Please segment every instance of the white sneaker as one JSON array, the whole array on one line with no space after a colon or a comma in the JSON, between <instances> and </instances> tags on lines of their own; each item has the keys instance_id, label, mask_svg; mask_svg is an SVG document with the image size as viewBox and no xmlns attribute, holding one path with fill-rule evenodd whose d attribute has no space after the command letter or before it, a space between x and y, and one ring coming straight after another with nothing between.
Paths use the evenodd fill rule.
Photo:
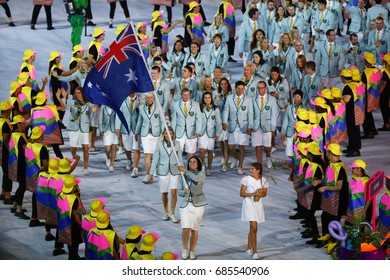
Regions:
<instances>
[{"instance_id":1,"label":"white sneaker","mask_svg":"<svg viewBox=\"0 0 390 280\"><path fill-rule=\"evenodd\" d=\"M253 253L253 257L252 255L253 260L259 260L260 258L258 254L259 253L255 253L254 255Z\"/></svg>"},{"instance_id":2,"label":"white sneaker","mask_svg":"<svg viewBox=\"0 0 390 280\"><path fill-rule=\"evenodd\" d=\"M270 153L274 153L276 151L276 147L271 147L271 149Z\"/></svg>"},{"instance_id":3,"label":"white sneaker","mask_svg":"<svg viewBox=\"0 0 390 280\"><path fill-rule=\"evenodd\" d=\"M220 164L221 167L223 167L224 163L224 158L222 158Z\"/></svg>"},{"instance_id":4,"label":"white sneaker","mask_svg":"<svg viewBox=\"0 0 390 280\"><path fill-rule=\"evenodd\" d=\"M196 260L197 258L197 257L194 252L190 252L190 259L192 260Z\"/></svg>"},{"instance_id":5,"label":"white sneaker","mask_svg":"<svg viewBox=\"0 0 390 280\"><path fill-rule=\"evenodd\" d=\"M125 153L125 149L123 147L119 147L118 151L118 155L119 153L120 155Z\"/></svg>"},{"instance_id":6,"label":"white sneaker","mask_svg":"<svg viewBox=\"0 0 390 280\"><path fill-rule=\"evenodd\" d=\"M272 163L271 158L267 158L266 161L266 165L268 169L271 169L272 167Z\"/></svg>"},{"instance_id":7,"label":"white sneaker","mask_svg":"<svg viewBox=\"0 0 390 280\"><path fill-rule=\"evenodd\" d=\"M206 172L206 176L210 176L211 174L211 170L209 168Z\"/></svg>"},{"instance_id":8,"label":"white sneaker","mask_svg":"<svg viewBox=\"0 0 390 280\"><path fill-rule=\"evenodd\" d=\"M253 256L253 252L252 249L247 249L246 252L249 256Z\"/></svg>"},{"instance_id":9,"label":"white sneaker","mask_svg":"<svg viewBox=\"0 0 390 280\"><path fill-rule=\"evenodd\" d=\"M175 216L173 213L170 217L170 219L171 219L173 223L178 223L179 221Z\"/></svg>"},{"instance_id":10,"label":"white sneaker","mask_svg":"<svg viewBox=\"0 0 390 280\"><path fill-rule=\"evenodd\" d=\"M189 250L184 250L183 248L181 256L183 260L187 260L189 256L188 251Z\"/></svg>"},{"instance_id":11,"label":"white sneaker","mask_svg":"<svg viewBox=\"0 0 390 280\"><path fill-rule=\"evenodd\" d=\"M143 181L141 181L145 184L149 184L150 179L149 176L151 175L146 175Z\"/></svg>"},{"instance_id":12,"label":"white sneaker","mask_svg":"<svg viewBox=\"0 0 390 280\"><path fill-rule=\"evenodd\" d=\"M89 175L90 173L88 169L86 168L84 168L83 174L85 175Z\"/></svg>"},{"instance_id":13,"label":"white sneaker","mask_svg":"<svg viewBox=\"0 0 390 280\"><path fill-rule=\"evenodd\" d=\"M158 177L158 175L156 171L155 171L153 175L153 177Z\"/></svg>"},{"instance_id":14,"label":"white sneaker","mask_svg":"<svg viewBox=\"0 0 390 280\"><path fill-rule=\"evenodd\" d=\"M240 175L243 175L244 173L242 168L238 168L237 172L239 176Z\"/></svg>"},{"instance_id":15,"label":"white sneaker","mask_svg":"<svg viewBox=\"0 0 390 280\"><path fill-rule=\"evenodd\" d=\"M234 169L237 165L238 163L238 159L234 159L233 157L231 164L230 165L230 169Z\"/></svg>"},{"instance_id":16,"label":"white sneaker","mask_svg":"<svg viewBox=\"0 0 390 280\"><path fill-rule=\"evenodd\" d=\"M131 174L131 177L134 178L138 177L138 168L134 168Z\"/></svg>"},{"instance_id":17,"label":"white sneaker","mask_svg":"<svg viewBox=\"0 0 390 280\"><path fill-rule=\"evenodd\" d=\"M167 221L170 219L170 218L167 213L165 213L162 218L162 220Z\"/></svg>"},{"instance_id":18,"label":"white sneaker","mask_svg":"<svg viewBox=\"0 0 390 280\"><path fill-rule=\"evenodd\" d=\"M228 171L228 167L225 165L223 165L221 169L222 172L227 172Z\"/></svg>"},{"instance_id":19,"label":"white sneaker","mask_svg":"<svg viewBox=\"0 0 390 280\"><path fill-rule=\"evenodd\" d=\"M109 167L110 167L110 163L111 165L110 160L111 159L106 159L106 166Z\"/></svg>"},{"instance_id":20,"label":"white sneaker","mask_svg":"<svg viewBox=\"0 0 390 280\"><path fill-rule=\"evenodd\" d=\"M109 172L114 172L114 167L112 166L109 167Z\"/></svg>"},{"instance_id":21,"label":"white sneaker","mask_svg":"<svg viewBox=\"0 0 390 280\"><path fill-rule=\"evenodd\" d=\"M126 171L130 171L131 170L132 162L131 160L127 160L126 169Z\"/></svg>"}]
</instances>

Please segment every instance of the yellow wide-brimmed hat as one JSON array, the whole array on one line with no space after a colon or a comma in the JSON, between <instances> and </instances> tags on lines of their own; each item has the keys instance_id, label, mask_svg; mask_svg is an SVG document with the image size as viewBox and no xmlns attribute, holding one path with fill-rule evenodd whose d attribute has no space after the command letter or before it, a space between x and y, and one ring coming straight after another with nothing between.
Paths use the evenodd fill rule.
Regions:
<instances>
[{"instance_id":1,"label":"yellow wide-brimmed hat","mask_svg":"<svg viewBox=\"0 0 390 280\"><path fill-rule=\"evenodd\" d=\"M366 163L365 161L361 159L359 159L355 160L351 165L348 165L352 168L361 168L366 171Z\"/></svg>"},{"instance_id":2,"label":"yellow wide-brimmed hat","mask_svg":"<svg viewBox=\"0 0 390 280\"><path fill-rule=\"evenodd\" d=\"M325 149L330 151L332 153L337 156L341 156L342 154L341 150L340 149L340 145L336 143L332 143L323 147L325 148Z\"/></svg>"},{"instance_id":3,"label":"yellow wide-brimmed hat","mask_svg":"<svg viewBox=\"0 0 390 280\"><path fill-rule=\"evenodd\" d=\"M322 153L317 142L313 141L309 143L307 147L308 147L308 152L309 152L314 155L322 155Z\"/></svg>"},{"instance_id":4,"label":"yellow wide-brimmed hat","mask_svg":"<svg viewBox=\"0 0 390 280\"><path fill-rule=\"evenodd\" d=\"M62 158L61 160L60 158L59 167L59 172L62 173L67 173L69 172L71 168L71 164L73 161L73 159L66 158Z\"/></svg>"},{"instance_id":5,"label":"yellow wide-brimmed hat","mask_svg":"<svg viewBox=\"0 0 390 280\"><path fill-rule=\"evenodd\" d=\"M40 92L34 97L35 101L35 104L39 106L40 105L44 104L46 102L47 98L47 94L44 92Z\"/></svg>"},{"instance_id":6,"label":"yellow wide-brimmed hat","mask_svg":"<svg viewBox=\"0 0 390 280\"><path fill-rule=\"evenodd\" d=\"M59 52L60 51L54 50L56 51L52 51L50 54L49 62L50 61L52 61L58 57L62 56L64 54Z\"/></svg>"},{"instance_id":7,"label":"yellow wide-brimmed hat","mask_svg":"<svg viewBox=\"0 0 390 280\"><path fill-rule=\"evenodd\" d=\"M325 99L321 97L317 97L315 98L310 100L310 103L316 106L318 106L325 109L329 107L326 103Z\"/></svg>"},{"instance_id":8,"label":"yellow wide-brimmed hat","mask_svg":"<svg viewBox=\"0 0 390 280\"><path fill-rule=\"evenodd\" d=\"M191 3L190 1L189 7L189 11L193 10L194 8L199 6L202 4L197 3L199 2L193 1Z\"/></svg>"},{"instance_id":9,"label":"yellow wide-brimmed hat","mask_svg":"<svg viewBox=\"0 0 390 280\"><path fill-rule=\"evenodd\" d=\"M5 101L1 102L0 105L0 110L3 111L11 110L11 109L15 107L11 105L8 100Z\"/></svg>"},{"instance_id":10,"label":"yellow wide-brimmed hat","mask_svg":"<svg viewBox=\"0 0 390 280\"><path fill-rule=\"evenodd\" d=\"M300 107L297 111L297 115L300 120L305 121L309 119L308 113L306 109L301 107L301 109Z\"/></svg>"},{"instance_id":11,"label":"yellow wide-brimmed hat","mask_svg":"<svg viewBox=\"0 0 390 280\"><path fill-rule=\"evenodd\" d=\"M371 64L375 64L376 62L374 54L370 52L365 52L367 53L361 54L361 57L367 61L367 62Z\"/></svg>"},{"instance_id":12,"label":"yellow wide-brimmed hat","mask_svg":"<svg viewBox=\"0 0 390 280\"><path fill-rule=\"evenodd\" d=\"M144 251L152 251L158 239L158 235L155 233L149 233L145 235L143 237L140 249Z\"/></svg>"},{"instance_id":13,"label":"yellow wide-brimmed hat","mask_svg":"<svg viewBox=\"0 0 390 280\"><path fill-rule=\"evenodd\" d=\"M333 99L333 97L331 93L331 90L327 89L323 89L323 90L318 92L318 94L319 96L329 100Z\"/></svg>"},{"instance_id":14,"label":"yellow wide-brimmed hat","mask_svg":"<svg viewBox=\"0 0 390 280\"><path fill-rule=\"evenodd\" d=\"M302 143L302 142L298 144L298 151L300 152L305 156L307 155L308 147L307 143Z\"/></svg>"},{"instance_id":15,"label":"yellow wide-brimmed hat","mask_svg":"<svg viewBox=\"0 0 390 280\"><path fill-rule=\"evenodd\" d=\"M159 10L155 11L152 13L152 22L156 21L160 15L161 16L162 16L164 12L162 10L158 11Z\"/></svg>"},{"instance_id":16,"label":"yellow wide-brimmed hat","mask_svg":"<svg viewBox=\"0 0 390 280\"><path fill-rule=\"evenodd\" d=\"M166 252L162 254L161 259L162 260L176 260L180 257L179 256L178 254L174 254L171 252Z\"/></svg>"},{"instance_id":17,"label":"yellow wide-brimmed hat","mask_svg":"<svg viewBox=\"0 0 390 280\"><path fill-rule=\"evenodd\" d=\"M331 89L331 93L334 99L335 98L341 98L342 96L341 90L337 87L332 87Z\"/></svg>"},{"instance_id":18,"label":"yellow wide-brimmed hat","mask_svg":"<svg viewBox=\"0 0 390 280\"><path fill-rule=\"evenodd\" d=\"M84 47L80 44L78 44L74 46L73 49L73 54L77 53L79 51L85 51Z\"/></svg>"},{"instance_id":19,"label":"yellow wide-brimmed hat","mask_svg":"<svg viewBox=\"0 0 390 280\"><path fill-rule=\"evenodd\" d=\"M119 35L126 27L127 26L122 25L118 25L115 32L115 35Z\"/></svg>"},{"instance_id":20,"label":"yellow wide-brimmed hat","mask_svg":"<svg viewBox=\"0 0 390 280\"><path fill-rule=\"evenodd\" d=\"M125 237L128 239L135 239L139 237L141 235L145 233L145 231L138 225L132 225L129 229L127 235Z\"/></svg>"},{"instance_id":21,"label":"yellow wide-brimmed hat","mask_svg":"<svg viewBox=\"0 0 390 280\"><path fill-rule=\"evenodd\" d=\"M92 36L95 38L99 37L100 35L106 32L107 31L102 28L98 27L96 28L95 28Z\"/></svg>"},{"instance_id":22,"label":"yellow wide-brimmed hat","mask_svg":"<svg viewBox=\"0 0 390 280\"><path fill-rule=\"evenodd\" d=\"M10 89L9 94L13 94L17 89L23 85L24 84L18 81L12 81L10 85Z\"/></svg>"},{"instance_id":23,"label":"yellow wide-brimmed hat","mask_svg":"<svg viewBox=\"0 0 390 280\"><path fill-rule=\"evenodd\" d=\"M96 224L98 228L103 229L107 227L109 225L110 221L110 214L108 210L101 210L97 215Z\"/></svg>"},{"instance_id":24,"label":"yellow wide-brimmed hat","mask_svg":"<svg viewBox=\"0 0 390 280\"><path fill-rule=\"evenodd\" d=\"M26 49L24 52L23 59L24 61L30 59L32 56L37 54L37 52L31 49Z\"/></svg>"},{"instance_id":25,"label":"yellow wide-brimmed hat","mask_svg":"<svg viewBox=\"0 0 390 280\"><path fill-rule=\"evenodd\" d=\"M39 139L43 134L45 130L45 129L39 126L37 126L32 129L30 139Z\"/></svg>"},{"instance_id":26,"label":"yellow wide-brimmed hat","mask_svg":"<svg viewBox=\"0 0 390 280\"><path fill-rule=\"evenodd\" d=\"M344 77L348 78L352 78L352 73L351 69L343 69L341 72L341 76Z\"/></svg>"}]
</instances>

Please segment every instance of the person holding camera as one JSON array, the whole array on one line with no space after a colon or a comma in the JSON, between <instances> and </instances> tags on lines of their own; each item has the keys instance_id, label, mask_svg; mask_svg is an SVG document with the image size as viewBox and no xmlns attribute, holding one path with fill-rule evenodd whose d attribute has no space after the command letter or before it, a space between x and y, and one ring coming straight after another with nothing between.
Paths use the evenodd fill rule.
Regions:
<instances>
[{"instance_id":1,"label":"person holding camera","mask_svg":"<svg viewBox=\"0 0 390 280\"><path fill-rule=\"evenodd\" d=\"M81 43L81 37L85 22L85 18L86 10L88 7L88 1L84 0L65 0L65 5L66 11L68 14L68 20L72 27L71 38L72 45L73 47Z\"/></svg>"}]
</instances>

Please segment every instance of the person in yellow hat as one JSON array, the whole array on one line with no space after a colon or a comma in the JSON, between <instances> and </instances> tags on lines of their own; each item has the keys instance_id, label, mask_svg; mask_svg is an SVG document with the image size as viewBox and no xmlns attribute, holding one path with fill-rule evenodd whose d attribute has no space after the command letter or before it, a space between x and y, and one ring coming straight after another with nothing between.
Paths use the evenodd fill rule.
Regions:
<instances>
[{"instance_id":1,"label":"person in yellow hat","mask_svg":"<svg viewBox=\"0 0 390 280\"><path fill-rule=\"evenodd\" d=\"M31 23L31 29L34 30L36 29L35 26L36 23L42 6L44 7L46 15L47 26L47 30L51 30L55 29L52 24L52 18L51 7L53 4L53 0L44 0L46 1L38 0L33 0L34 10L33 8Z\"/></svg>"},{"instance_id":2,"label":"person in yellow hat","mask_svg":"<svg viewBox=\"0 0 390 280\"><path fill-rule=\"evenodd\" d=\"M79 69L79 65L81 70L81 66L80 64L85 54L85 50L83 46L79 44L73 46L72 55L73 53L71 60L69 64L69 70L75 69L75 71ZM76 79L69 81L70 90L69 93L73 96L76 87L81 86L77 81ZM61 76L70 76L63 73L62 71ZM72 74L74 73L70 73L70 75ZM61 78L60 81L62 81Z\"/></svg>"},{"instance_id":3,"label":"person in yellow hat","mask_svg":"<svg viewBox=\"0 0 390 280\"><path fill-rule=\"evenodd\" d=\"M165 6L166 8L168 20L168 25L171 25L172 23L172 8L175 4L176 1L170 0L152 0L152 5L154 5L153 11L159 11L161 6Z\"/></svg>"},{"instance_id":4,"label":"person in yellow hat","mask_svg":"<svg viewBox=\"0 0 390 280\"><path fill-rule=\"evenodd\" d=\"M109 28L113 28L113 21L115 13L116 7L116 3L118 0L107 0L110 6L109 19ZM128 24L130 24L130 15L127 3L127 0L119 0L120 5L121 5L122 8Z\"/></svg>"},{"instance_id":5,"label":"person in yellow hat","mask_svg":"<svg viewBox=\"0 0 390 280\"><path fill-rule=\"evenodd\" d=\"M13 117L11 124L13 128L8 146L9 147L8 162L8 172L9 178L14 182L18 182L19 184L18 188L15 193L15 198L11 209L11 213L15 213L15 216L27 220L31 219L24 212L22 208L23 200L26 189L26 166L24 150L28 142L25 133L26 125L26 121L22 115L17 115Z\"/></svg>"},{"instance_id":6,"label":"person in yellow hat","mask_svg":"<svg viewBox=\"0 0 390 280\"><path fill-rule=\"evenodd\" d=\"M105 52L105 50L102 44L105 38L105 32L107 31L101 28L97 27L98 28L95 28L93 33L92 35L94 39L89 45L87 55L92 65L94 65L97 61Z\"/></svg>"},{"instance_id":7,"label":"person in yellow hat","mask_svg":"<svg viewBox=\"0 0 390 280\"><path fill-rule=\"evenodd\" d=\"M329 161L327 168L326 168L322 187L318 188L318 192L322 193L321 204L320 206L323 211L321 215L322 233L322 237L317 240L322 241L316 245L320 248L324 246L328 247L328 252L330 253L336 244L333 239L330 238L328 226L331 221L340 221L342 216L345 215L348 205L348 179L344 163L340 159L342 153L340 149L340 145L336 143L332 143L324 147L326 150L326 155ZM316 183L321 183L318 181L312 185L317 186Z\"/></svg>"},{"instance_id":8,"label":"person in yellow hat","mask_svg":"<svg viewBox=\"0 0 390 280\"><path fill-rule=\"evenodd\" d=\"M12 186L12 180L9 179L8 172L8 159L9 147L8 145L10 138L12 127L9 118L11 114L11 111L13 107L8 101L2 101L0 104L0 155L1 153L0 162L3 173L2 184L2 191L0 196L0 200L3 200L4 204L9 205L13 204L13 200L11 196Z\"/></svg>"},{"instance_id":9,"label":"person in yellow hat","mask_svg":"<svg viewBox=\"0 0 390 280\"><path fill-rule=\"evenodd\" d=\"M151 40L146 32L147 22L138 22L136 26L138 40L144 55L145 59L147 59L148 58L151 45Z\"/></svg>"},{"instance_id":10,"label":"person in yellow hat","mask_svg":"<svg viewBox=\"0 0 390 280\"><path fill-rule=\"evenodd\" d=\"M48 170L49 160L49 153L46 147L41 143L43 138L44 129L40 126L36 126L31 130L31 134L28 142L24 150L26 162L26 189L33 193L32 196L32 211L31 218L29 226L32 227L38 226L42 226L45 224L40 222L37 218L37 200L36 198L37 184L39 173Z\"/></svg>"},{"instance_id":11,"label":"person in yellow hat","mask_svg":"<svg viewBox=\"0 0 390 280\"><path fill-rule=\"evenodd\" d=\"M89 232L91 229L96 227L96 224L97 214L104 209L105 205L105 199L103 198L100 198L93 200L90 205L90 213L83 216L81 224L82 234L84 242L88 241L87 240L87 236Z\"/></svg>"},{"instance_id":12,"label":"person in yellow hat","mask_svg":"<svg viewBox=\"0 0 390 280\"><path fill-rule=\"evenodd\" d=\"M348 206L345 219L345 225L352 225L357 224L364 221L371 221L372 211L370 205L371 201L365 201L365 195L367 186L366 184L370 177L366 174L367 170L366 163L363 159L358 159L348 166L352 168L352 178L349 185L349 199Z\"/></svg>"},{"instance_id":13,"label":"person in yellow hat","mask_svg":"<svg viewBox=\"0 0 390 280\"><path fill-rule=\"evenodd\" d=\"M207 36L206 32L204 29L204 21L202 16L200 12L201 8L201 4L195 1L192 1L189 5L189 9L187 13L185 14L184 19L184 25L185 31L184 35L185 41L188 47L192 42L196 42L200 45L204 45L204 41L203 34Z\"/></svg>"},{"instance_id":14,"label":"person in yellow hat","mask_svg":"<svg viewBox=\"0 0 390 280\"><path fill-rule=\"evenodd\" d=\"M83 243L81 231L81 222L83 211L84 211L82 202L78 193L80 180L70 175L66 175L64 178L64 184L61 192L58 198L57 205L58 229L58 241L64 244L67 244L68 250L68 260L77 260L81 259L78 254L79 244Z\"/></svg>"},{"instance_id":15,"label":"person in yellow hat","mask_svg":"<svg viewBox=\"0 0 390 280\"><path fill-rule=\"evenodd\" d=\"M35 61L36 56L37 52L31 49L27 49L24 51L23 58L23 62L20 68L20 70L19 74L22 73L26 73L30 76L31 80L31 85L34 90L39 91L39 89L37 81L37 77L35 68L33 64Z\"/></svg>"},{"instance_id":16,"label":"person in yellow hat","mask_svg":"<svg viewBox=\"0 0 390 280\"><path fill-rule=\"evenodd\" d=\"M363 56L365 63L365 69L362 74L362 81L366 88L366 106L365 117L363 125L364 135L360 139L373 139L378 133L375 124L373 116L373 111L377 110L379 107L380 92L382 77L382 73L379 68L374 66L376 60L374 54L370 52L367 52L361 55Z\"/></svg>"},{"instance_id":17,"label":"person in yellow hat","mask_svg":"<svg viewBox=\"0 0 390 280\"><path fill-rule=\"evenodd\" d=\"M329 121L330 141L334 143L343 143L347 138L347 129L345 116L346 114L346 105L341 99L342 95L340 89L337 87L331 87L331 93L332 99L330 99L330 103L331 103L330 107L333 107L334 113L330 116Z\"/></svg>"},{"instance_id":18,"label":"person in yellow hat","mask_svg":"<svg viewBox=\"0 0 390 280\"><path fill-rule=\"evenodd\" d=\"M348 69L344 69L341 74L341 78L344 85L342 92L342 97L345 104L345 118L347 130L348 144L347 149L342 151L349 157L360 156L361 143L360 132L360 126L363 122L364 118L364 107L363 100L365 91L364 84L359 81L353 81L352 70ZM358 71L357 67L354 71ZM359 77L355 77L356 79Z\"/></svg>"},{"instance_id":19,"label":"person in yellow hat","mask_svg":"<svg viewBox=\"0 0 390 280\"><path fill-rule=\"evenodd\" d=\"M153 44L158 48L161 55L162 55L166 54L169 50L168 37L168 33L170 33L180 22L179 20L175 20L171 26L168 26L164 20L163 22L163 11L154 11L152 14L152 26L151 26L153 34Z\"/></svg>"},{"instance_id":20,"label":"person in yellow hat","mask_svg":"<svg viewBox=\"0 0 390 280\"><path fill-rule=\"evenodd\" d=\"M159 238L158 234L153 232L149 232L151 233L148 233L143 236L139 252L135 252L132 256L132 260L156 260L157 258L153 255L152 254L153 248L154 250L155 245Z\"/></svg>"},{"instance_id":21,"label":"person in yellow hat","mask_svg":"<svg viewBox=\"0 0 390 280\"><path fill-rule=\"evenodd\" d=\"M311 245L315 245L318 243L319 233L315 212L319 209L321 200L321 193L318 192L318 188L322 187L322 183L318 183L317 182L322 182L325 168L325 164L322 158L322 153L318 144L314 140L307 145L307 161L308 165L306 169L302 188L297 189L298 193L301 193L301 202L302 206L306 209L305 214L305 222L308 226L308 230L302 234L302 238L313 238L305 243Z\"/></svg>"},{"instance_id":22,"label":"person in yellow hat","mask_svg":"<svg viewBox=\"0 0 390 280\"><path fill-rule=\"evenodd\" d=\"M91 229L87 237L87 242L85 250L85 255L86 259L91 260L119 260L119 253L120 245L119 238L117 234L112 228L110 224L110 213L106 210L101 210L97 215L96 228Z\"/></svg>"},{"instance_id":23,"label":"person in yellow hat","mask_svg":"<svg viewBox=\"0 0 390 280\"><path fill-rule=\"evenodd\" d=\"M169 252L164 252L161 257L161 260L177 260L179 257L179 255L168 251Z\"/></svg>"},{"instance_id":24,"label":"person in yellow hat","mask_svg":"<svg viewBox=\"0 0 390 280\"><path fill-rule=\"evenodd\" d=\"M389 104L390 96L390 52L381 57L384 65L382 69L382 79L380 99L380 108L384 124L382 128L378 128L379 131L390 131L390 102Z\"/></svg>"},{"instance_id":25,"label":"person in yellow hat","mask_svg":"<svg viewBox=\"0 0 390 280\"><path fill-rule=\"evenodd\" d=\"M22 104L20 100L19 95L21 94L22 90L23 83L19 81L14 81L10 83L10 88L9 95L10 93L9 102L12 107L10 117L12 120L13 116L19 115L25 113L23 109Z\"/></svg>"},{"instance_id":26,"label":"person in yellow hat","mask_svg":"<svg viewBox=\"0 0 390 280\"><path fill-rule=\"evenodd\" d=\"M60 121L58 113L58 110L64 110L65 106L62 100L60 91L56 91L56 98L60 104L59 106L49 104L46 104L47 100L47 94L43 92L40 92L36 95L35 100L36 107L32 108L31 113L31 119L32 127L39 126L45 126L44 137L41 144L50 144L52 147L57 157L62 158L62 153L59 146L63 144L63 140L61 132L59 126L58 122Z\"/></svg>"},{"instance_id":27,"label":"person in yellow hat","mask_svg":"<svg viewBox=\"0 0 390 280\"><path fill-rule=\"evenodd\" d=\"M139 242L141 241L142 237L142 235L146 232L138 225L132 225L129 229L127 234L121 255L121 259L124 260L131 260L134 253L138 253L140 250Z\"/></svg>"},{"instance_id":28,"label":"person in yellow hat","mask_svg":"<svg viewBox=\"0 0 390 280\"><path fill-rule=\"evenodd\" d=\"M49 66L49 71L51 86L51 90L53 93L53 101L54 105L58 106L62 105L59 99L67 99L67 91L68 87L67 83L62 82L58 80L56 76L61 76L61 74L65 71L61 63L61 58L63 54L55 50L50 53ZM65 109L60 109L62 110L57 109L59 114L60 121L59 125L61 129L66 129L62 122L63 118L65 114ZM73 73L78 69L77 68L65 73L69 75ZM57 97L57 92L60 92L60 97ZM54 72L57 75L53 75Z\"/></svg>"}]
</instances>

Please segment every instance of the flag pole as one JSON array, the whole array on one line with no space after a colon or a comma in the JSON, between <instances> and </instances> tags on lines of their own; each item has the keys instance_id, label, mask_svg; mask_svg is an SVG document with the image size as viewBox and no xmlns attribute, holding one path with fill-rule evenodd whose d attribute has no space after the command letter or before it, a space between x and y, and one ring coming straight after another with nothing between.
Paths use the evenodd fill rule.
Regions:
<instances>
[{"instance_id":1,"label":"flag pole","mask_svg":"<svg viewBox=\"0 0 390 280\"><path fill-rule=\"evenodd\" d=\"M178 164L179 165L180 164L179 159L176 152L174 143L169 132L168 126L165 120L165 116L161 105L158 97L155 90L153 90L154 98L157 105L158 112L160 116L164 121L163 120L165 130L166 130L169 141L173 150L173 153ZM150 81L152 81L151 72L147 64L141 47L139 42L138 37L136 34L137 30L134 27L133 21L130 22L130 23L134 31L137 44L141 52L142 56L142 58L148 70L148 73ZM183 172L180 172L185 188L189 189L186 181Z\"/></svg>"}]
</instances>

